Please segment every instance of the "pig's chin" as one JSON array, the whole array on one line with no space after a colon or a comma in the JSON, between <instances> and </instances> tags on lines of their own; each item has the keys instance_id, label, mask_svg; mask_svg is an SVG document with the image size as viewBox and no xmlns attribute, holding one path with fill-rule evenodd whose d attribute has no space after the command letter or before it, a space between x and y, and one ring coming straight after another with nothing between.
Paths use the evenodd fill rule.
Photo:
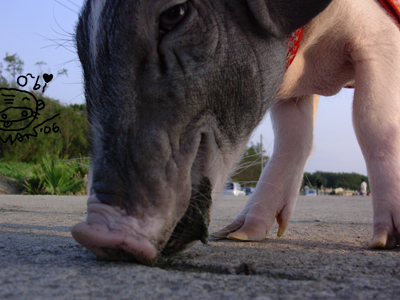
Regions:
<instances>
[{"instance_id":1,"label":"pig's chin","mask_svg":"<svg viewBox=\"0 0 400 300\"><path fill-rule=\"evenodd\" d=\"M212 187L210 181L207 177L203 177L198 186L192 188L192 194L188 208L184 215L178 223L162 252L164 254L173 254L184 250L194 245L199 240L205 244L208 242L208 227L210 220L210 211L212 200L211 195Z\"/></svg>"}]
</instances>

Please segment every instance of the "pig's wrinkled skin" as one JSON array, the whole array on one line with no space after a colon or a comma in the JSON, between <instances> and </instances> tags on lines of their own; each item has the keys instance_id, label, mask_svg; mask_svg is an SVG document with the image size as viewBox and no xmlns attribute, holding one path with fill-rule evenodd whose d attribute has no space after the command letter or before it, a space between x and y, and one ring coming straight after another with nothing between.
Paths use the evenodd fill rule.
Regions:
<instances>
[{"instance_id":1,"label":"pig's wrinkled skin","mask_svg":"<svg viewBox=\"0 0 400 300\"><path fill-rule=\"evenodd\" d=\"M77 48L84 70L85 88L92 143L91 185L87 221L73 226L72 233L77 241L99 256L111 259L124 259L147 263L152 263L160 252L171 253L185 249L198 240L206 243L210 202L218 196L226 179L254 129L270 108L275 134L274 152L246 206L231 225L212 235L215 237L257 242L265 238L276 218L279 224L278 236L283 235L294 208L305 165L313 149L313 132L319 95L334 95L344 86L352 83L356 85L353 114L355 131L367 164L370 186L373 193L374 215L374 233L370 248L393 248L400 242L400 30L376 0L186 0L88 0L77 28ZM287 34L306 24L298 54L286 73ZM174 15L173 7L183 14Z\"/></svg>"}]
</instances>

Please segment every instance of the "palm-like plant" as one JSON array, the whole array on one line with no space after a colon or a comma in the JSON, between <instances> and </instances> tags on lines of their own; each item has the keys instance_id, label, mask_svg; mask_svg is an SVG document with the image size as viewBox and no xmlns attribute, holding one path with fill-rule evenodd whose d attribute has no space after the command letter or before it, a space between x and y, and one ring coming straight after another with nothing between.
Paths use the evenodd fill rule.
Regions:
<instances>
[{"instance_id":1,"label":"palm-like plant","mask_svg":"<svg viewBox=\"0 0 400 300\"><path fill-rule=\"evenodd\" d=\"M26 172L26 178L24 186L28 194L48 194L55 195L64 194L68 192L74 193L84 188L84 180L78 176L74 166L67 162L52 159L48 154L41 161Z\"/></svg>"}]
</instances>

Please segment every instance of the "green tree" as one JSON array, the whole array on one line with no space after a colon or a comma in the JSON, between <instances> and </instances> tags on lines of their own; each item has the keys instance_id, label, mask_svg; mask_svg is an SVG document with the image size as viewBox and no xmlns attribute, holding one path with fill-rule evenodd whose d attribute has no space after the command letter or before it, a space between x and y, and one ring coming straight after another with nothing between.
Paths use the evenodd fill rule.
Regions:
<instances>
[{"instance_id":1,"label":"green tree","mask_svg":"<svg viewBox=\"0 0 400 300\"><path fill-rule=\"evenodd\" d=\"M261 161L263 158L263 166L265 167L270 157L265 156L265 150L263 150L261 156L261 146L258 142L255 146L253 143L249 146L248 146L243 154L239 164L237 166L235 174L231 176L232 180L240 182L243 187L254 187L259 179L261 172Z\"/></svg>"},{"instance_id":2,"label":"green tree","mask_svg":"<svg viewBox=\"0 0 400 300\"><path fill-rule=\"evenodd\" d=\"M304 174L302 186L308 185L311 189L311 187L315 188L317 179L320 179L324 187L329 188L337 188L341 187L345 189L358 190L360 186L362 180L367 180L366 176L360 174L354 173L340 173L324 172L318 171L311 174L306 172Z\"/></svg>"},{"instance_id":3,"label":"green tree","mask_svg":"<svg viewBox=\"0 0 400 300\"><path fill-rule=\"evenodd\" d=\"M16 87L16 76L17 74L21 74L23 70L24 63L15 52L13 55L8 55L8 53L6 53L6 55L4 59L3 59L6 63L8 68L4 69L11 75L12 79L11 85Z\"/></svg>"},{"instance_id":4,"label":"green tree","mask_svg":"<svg viewBox=\"0 0 400 300\"><path fill-rule=\"evenodd\" d=\"M57 71L57 77L64 75L68 77L68 70L64 68Z\"/></svg>"},{"instance_id":5,"label":"green tree","mask_svg":"<svg viewBox=\"0 0 400 300\"><path fill-rule=\"evenodd\" d=\"M2 74L3 68L3 66L1 62L0 63L0 87L6 87L7 85L7 81L5 77L4 78Z\"/></svg>"},{"instance_id":6,"label":"green tree","mask_svg":"<svg viewBox=\"0 0 400 300\"><path fill-rule=\"evenodd\" d=\"M35 65L37 65L39 69L39 74L40 76L44 73L43 72L42 66L46 66L47 64L46 62L42 61L38 62L36 62Z\"/></svg>"}]
</instances>

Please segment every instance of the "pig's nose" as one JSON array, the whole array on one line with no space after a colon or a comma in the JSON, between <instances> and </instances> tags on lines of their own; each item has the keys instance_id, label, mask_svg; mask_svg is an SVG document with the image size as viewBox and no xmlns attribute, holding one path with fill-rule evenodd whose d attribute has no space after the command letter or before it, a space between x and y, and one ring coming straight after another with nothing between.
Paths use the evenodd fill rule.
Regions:
<instances>
[{"instance_id":1,"label":"pig's nose","mask_svg":"<svg viewBox=\"0 0 400 300\"><path fill-rule=\"evenodd\" d=\"M157 256L157 249L150 241L146 234L145 230L141 228L137 219L131 216L127 215L126 211L117 207L105 204L100 201L95 193L88 198L88 215L86 221L78 224L73 227L71 231L75 240L97 256L112 260L126 260L138 262L146 264L151 264ZM108 197L108 195L103 196Z\"/></svg>"}]
</instances>

